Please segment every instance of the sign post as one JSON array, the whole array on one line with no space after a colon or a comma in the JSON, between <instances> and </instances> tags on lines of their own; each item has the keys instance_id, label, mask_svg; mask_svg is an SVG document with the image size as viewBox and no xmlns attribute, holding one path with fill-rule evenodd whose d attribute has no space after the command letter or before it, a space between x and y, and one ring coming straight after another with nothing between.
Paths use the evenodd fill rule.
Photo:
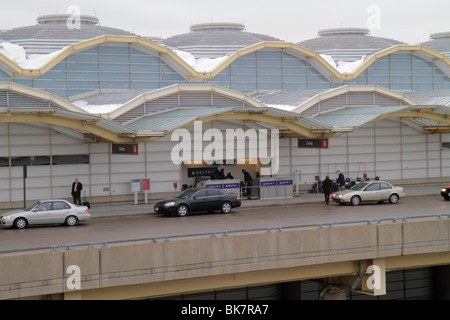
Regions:
<instances>
[{"instance_id":1,"label":"sign post","mask_svg":"<svg viewBox=\"0 0 450 320\"><path fill-rule=\"evenodd\" d=\"M148 192L150 189L150 179L146 178L144 179L142 179L142 191L144 191L144 203L147 204L148 202Z\"/></svg>"},{"instance_id":2,"label":"sign post","mask_svg":"<svg viewBox=\"0 0 450 320\"><path fill-rule=\"evenodd\" d=\"M140 191L141 187L141 183L140 179L132 179L131 182L131 191L134 192L134 204L137 205L138 203L138 192Z\"/></svg>"}]
</instances>

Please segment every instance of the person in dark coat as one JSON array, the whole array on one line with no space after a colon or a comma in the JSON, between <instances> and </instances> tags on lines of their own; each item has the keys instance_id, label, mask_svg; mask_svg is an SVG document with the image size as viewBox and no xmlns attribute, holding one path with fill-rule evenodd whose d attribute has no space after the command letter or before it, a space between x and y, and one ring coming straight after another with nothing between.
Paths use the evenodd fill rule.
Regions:
<instances>
[{"instance_id":1,"label":"person in dark coat","mask_svg":"<svg viewBox=\"0 0 450 320\"><path fill-rule=\"evenodd\" d=\"M71 194L73 198L73 203L76 204L81 205L81 191L83 187L81 182L79 182L78 178L75 178L75 180L72 184Z\"/></svg>"},{"instance_id":2,"label":"person in dark coat","mask_svg":"<svg viewBox=\"0 0 450 320\"><path fill-rule=\"evenodd\" d=\"M337 171L338 177L336 182L338 189L338 191L342 191L345 190L345 178L343 174L342 174L340 170Z\"/></svg>"},{"instance_id":3,"label":"person in dark coat","mask_svg":"<svg viewBox=\"0 0 450 320\"><path fill-rule=\"evenodd\" d=\"M242 171L244 175L244 181L247 188L246 193L247 197L250 198L252 193L251 187L253 183L253 180L249 172L248 172L244 169L242 169Z\"/></svg>"},{"instance_id":4,"label":"person in dark coat","mask_svg":"<svg viewBox=\"0 0 450 320\"><path fill-rule=\"evenodd\" d=\"M328 174L323 182L322 188L324 195L326 204L328 205L331 191L332 189L332 184L331 179L330 181Z\"/></svg>"}]
</instances>

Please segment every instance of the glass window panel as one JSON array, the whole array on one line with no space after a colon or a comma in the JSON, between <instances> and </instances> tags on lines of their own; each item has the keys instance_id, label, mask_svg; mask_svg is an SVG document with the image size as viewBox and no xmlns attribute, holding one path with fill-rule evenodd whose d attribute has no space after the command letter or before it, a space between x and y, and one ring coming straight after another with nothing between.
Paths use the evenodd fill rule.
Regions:
<instances>
[{"instance_id":1,"label":"glass window panel","mask_svg":"<svg viewBox=\"0 0 450 320\"><path fill-rule=\"evenodd\" d=\"M275 90L282 89L282 85L281 82L259 82L258 86L260 90Z\"/></svg>"},{"instance_id":2,"label":"glass window panel","mask_svg":"<svg viewBox=\"0 0 450 320\"><path fill-rule=\"evenodd\" d=\"M322 75L318 75L310 74L309 77L309 81L312 82L326 82L329 86L329 81L323 76Z\"/></svg>"},{"instance_id":3,"label":"glass window panel","mask_svg":"<svg viewBox=\"0 0 450 320\"><path fill-rule=\"evenodd\" d=\"M51 71L62 70L66 70L66 59L63 60L54 66L50 69Z\"/></svg>"},{"instance_id":4,"label":"glass window panel","mask_svg":"<svg viewBox=\"0 0 450 320\"><path fill-rule=\"evenodd\" d=\"M258 66L276 66L280 67L282 66L282 62L281 59L276 59L278 60L272 59L259 59L258 62Z\"/></svg>"},{"instance_id":5,"label":"glass window panel","mask_svg":"<svg viewBox=\"0 0 450 320\"><path fill-rule=\"evenodd\" d=\"M29 156L25 157L12 157L11 160L11 165L14 166L22 166L26 165L28 166L49 165L50 163L50 157L48 156Z\"/></svg>"},{"instance_id":6,"label":"glass window panel","mask_svg":"<svg viewBox=\"0 0 450 320\"><path fill-rule=\"evenodd\" d=\"M256 66L256 59L242 58L238 58L231 64L234 66Z\"/></svg>"},{"instance_id":7,"label":"glass window panel","mask_svg":"<svg viewBox=\"0 0 450 320\"><path fill-rule=\"evenodd\" d=\"M256 90L256 83L237 82L235 82L233 81L232 84L232 88L233 90L242 91L249 91Z\"/></svg>"},{"instance_id":8,"label":"glass window panel","mask_svg":"<svg viewBox=\"0 0 450 320\"><path fill-rule=\"evenodd\" d=\"M100 62L103 63L129 63L129 56L121 55L100 55Z\"/></svg>"},{"instance_id":9,"label":"glass window panel","mask_svg":"<svg viewBox=\"0 0 450 320\"><path fill-rule=\"evenodd\" d=\"M401 75L405 75L405 76L409 75L410 76L412 74L412 70L410 69L391 68L391 76Z\"/></svg>"},{"instance_id":10,"label":"glass window panel","mask_svg":"<svg viewBox=\"0 0 450 320\"><path fill-rule=\"evenodd\" d=\"M285 75L284 77L284 81L287 82L297 82L306 83L306 75Z\"/></svg>"},{"instance_id":11,"label":"glass window panel","mask_svg":"<svg viewBox=\"0 0 450 320\"><path fill-rule=\"evenodd\" d=\"M158 73L132 73L132 76L131 76L133 80L149 80L158 81L160 78L160 74Z\"/></svg>"},{"instance_id":12,"label":"glass window panel","mask_svg":"<svg viewBox=\"0 0 450 320\"><path fill-rule=\"evenodd\" d=\"M100 47L99 45L100 53L103 54L109 54L124 55L128 55L129 53L129 48L128 46L124 47L120 46L111 46L101 45Z\"/></svg>"},{"instance_id":13,"label":"glass window panel","mask_svg":"<svg viewBox=\"0 0 450 320\"><path fill-rule=\"evenodd\" d=\"M259 75L258 78L259 81L279 82L280 84L282 81L283 80L281 75Z\"/></svg>"},{"instance_id":14,"label":"glass window panel","mask_svg":"<svg viewBox=\"0 0 450 320\"><path fill-rule=\"evenodd\" d=\"M402 89L409 89L407 90L411 89L411 83L406 83L392 82L391 85L391 89L397 90Z\"/></svg>"},{"instance_id":15,"label":"glass window panel","mask_svg":"<svg viewBox=\"0 0 450 320\"><path fill-rule=\"evenodd\" d=\"M63 71L59 71L57 70L55 71L52 70L47 72L38 78L39 79L46 80L44 79L56 80L61 79L65 80L67 76L65 70Z\"/></svg>"},{"instance_id":16,"label":"glass window panel","mask_svg":"<svg viewBox=\"0 0 450 320\"><path fill-rule=\"evenodd\" d=\"M377 68L369 67L368 70L369 75L389 75L389 68Z\"/></svg>"},{"instance_id":17,"label":"glass window panel","mask_svg":"<svg viewBox=\"0 0 450 320\"><path fill-rule=\"evenodd\" d=\"M433 69L414 69L413 73L415 74L413 75L420 75L424 76L425 75L429 76L433 76Z\"/></svg>"},{"instance_id":18,"label":"glass window panel","mask_svg":"<svg viewBox=\"0 0 450 320\"><path fill-rule=\"evenodd\" d=\"M125 81L130 79L130 74L128 73L110 72L102 72L101 75L101 79L104 80L125 80Z\"/></svg>"},{"instance_id":19,"label":"glass window panel","mask_svg":"<svg viewBox=\"0 0 450 320\"><path fill-rule=\"evenodd\" d=\"M101 88L104 89L129 89L130 85L129 81L102 81L101 84Z\"/></svg>"},{"instance_id":20,"label":"glass window panel","mask_svg":"<svg viewBox=\"0 0 450 320\"><path fill-rule=\"evenodd\" d=\"M85 62L98 63L98 55L96 54L83 54L79 53L77 54L72 54L67 57L69 63Z\"/></svg>"},{"instance_id":21,"label":"glass window panel","mask_svg":"<svg viewBox=\"0 0 450 320\"><path fill-rule=\"evenodd\" d=\"M159 81L133 81L132 84L132 88L135 89L155 89L160 87Z\"/></svg>"},{"instance_id":22,"label":"glass window panel","mask_svg":"<svg viewBox=\"0 0 450 320\"><path fill-rule=\"evenodd\" d=\"M69 84L69 88L74 89L98 89L99 87L98 81L70 81Z\"/></svg>"},{"instance_id":23,"label":"glass window panel","mask_svg":"<svg viewBox=\"0 0 450 320\"><path fill-rule=\"evenodd\" d=\"M99 67L97 63L68 63L68 70L71 71L98 71L99 69Z\"/></svg>"},{"instance_id":24,"label":"glass window panel","mask_svg":"<svg viewBox=\"0 0 450 320\"><path fill-rule=\"evenodd\" d=\"M151 56L148 55L144 56L140 56L132 55L131 58L131 62L134 63L141 63L146 64L159 65L160 62L158 58Z\"/></svg>"},{"instance_id":25,"label":"glass window panel","mask_svg":"<svg viewBox=\"0 0 450 320\"><path fill-rule=\"evenodd\" d=\"M290 67L286 68L285 66L284 70L284 74L289 75L306 75L307 72L305 67Z\"/></svg>"},{"instance_id":26,"label":"glass window panel","mask_svg":"<svg viewBox=\"0 0 450 320\"><path fill-rule=\"evenodd\" d=\"M38 79L40 80L35 80L35 87L39 89L54 88L56 89L61 88L66 88L67 84L66 81L60 81L46 80L42 80Z\"/></svg>"},{"instance_id":27,"label":"glass window panel","mask_svg":"<svg viewBox=\"0 0 450 320\"><path fill-rule=\"evenodd\" d=\"M69 73L69 79L74 80L98 80L99 76L98 72L86 72L88 71L82 72L77 72L73 71Z\"/></svg>"},{"instance_id":28,"label":"glass window panel","mask_svg":"<svg viewBox=\"0 0 450 320\"><path fill-rule=\"evenodd\" d=\"M178 81L184 83L186 82L179 74L175 73L163 73L162 75L162 79L168 81L166 80Z\"/></svg>"},{"instance_id":29,"label":"glass window panel","mask_svg":"<svg viewBox=\"0 0 450 320\"><path fill-rule=\"evenodd\" d=\"M256 67L237 67L233 66L232 70L233 74L256 74Z\"/></svg>"},{"instance_id":30,"label":"glass window panel","mask_svg":"<svg viewBox=\"0 0 450 320\"><path fill-rule=\"evenodd\" d=\"M287 90L296 90L305 89L307 88L306 83L301 83L285 82L284 85L284 89Z\"/></svg>"},{"instance_id":31,"label":"glass window panel","mask_svg":"<svg viewBox=\"0 0 450 320\"><path fill-rule=\"evenodd\" d=\"M52 156L52 163L53 165L72 164L88 164L89 162L89 155L83 154L79 155L58 155Z\"/></svg>"},{"instance_id":32,"label":"glass window panel","mask_svg":"<svg viewBox=\"0 0 450 320\"><path fill-rule=\"evenodd\" d=\"M102 72L105 71L114 71L125 72L129 72L129 64L102 64L101 67Z\"/></svg>"},{"instance_id":33,"label":"glass window panel","mask_svg":"<svg viewBox=\"0 0 450 320\"><path fill-rule=\"evenodd\" d=\"M282 74L282 72L281 68L273 67L260 67L262 66L258 67L258 73L261 74Z\"/></svg>"},{"instance_id":34,"label":"glass window panel","mask_svg":"<svg viewBox=\"0 0 450 320\"><path fill-rule=\"evenodd\" d=\"M411 68L411 61L391 61L391 68Z\"/></svg>"}]
</instances>

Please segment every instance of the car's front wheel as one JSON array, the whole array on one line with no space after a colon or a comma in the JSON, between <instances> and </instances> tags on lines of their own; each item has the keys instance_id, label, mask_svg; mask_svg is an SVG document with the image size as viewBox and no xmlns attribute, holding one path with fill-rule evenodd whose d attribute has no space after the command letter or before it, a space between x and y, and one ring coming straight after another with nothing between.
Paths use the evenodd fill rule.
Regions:
<instances>
[{"instance_id":1,"label":"car's front wheel","mask_svg":"<svg viewBox=\"0 0 450 320\"><path fill-rule=\"evenodd\" d=\"M67 217L65 221L65 225L69 226L73 226L77 224L78 223L78 219L74 216L71 216Z\"/></svg>"},{"instance_id":2,"label":"car's front wheel","mask_svg":"<svg viewBox=\"0 0 450 320\"><path fill-rule=\"evenodd\" d=\"M225 214L230 213L232 208L232 206L230 202L224 202L221 207L221 212Z\"/></svg>"},{"instance_id":3,"label":"car's front wheel","mask_svg":"<svg viewBox=\"0 0 450 320\"><path fill-rule=\"evenodd\" d=\"M186 216L188 212L189 211L187 206L183 204L182 204L177 207L177 215L181 217L184 216Z\"/></svg>"},{"instance_id":4,"label":"car's front wheel","mask_svg":"<svg viewBox=\"0 0 450 320\"><path fill-rule=\"evenodd\" d=\"M399 198L397 194L392 194L389 198L389 202L392 204L396 204L398 202Z\"/></svg>"},{"instance_id":5,"label":"car's front wheel","mask_svg":"<svg viewBox=\"0 0 450 320\"><path fill-rule=\"evenodd\" d=\"M359 205L361 201L361 198L358 196L353 196L351 199L351 204L355 206Z\"/></svg>"},{"instance_id":6,"label":"car's front wheel","mask_svg":"<svg viewBox=\"0 0 450 320\"><path fill-rule=\"evenodd\" d=\"M14 227L17 229L21 229L25 228L27 224L27 220L24 218L17 218L14 222Z\"/></svg>"}]
</instances>

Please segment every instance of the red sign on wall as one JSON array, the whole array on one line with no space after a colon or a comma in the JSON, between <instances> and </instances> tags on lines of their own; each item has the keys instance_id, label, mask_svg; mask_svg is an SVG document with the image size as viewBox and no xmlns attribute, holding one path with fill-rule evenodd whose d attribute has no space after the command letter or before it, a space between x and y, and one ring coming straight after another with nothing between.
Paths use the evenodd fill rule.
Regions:
<instances>
[{"instance_id":1,"label":"red sign on wall","mask_svg":"<svg viewBox=\"0 0 450 320\"><path fill-rule=\"evenodd\" d=\"M142 191L146 191L150 190L150 179L142 179Z\"/></svg>"}]
</instances>

